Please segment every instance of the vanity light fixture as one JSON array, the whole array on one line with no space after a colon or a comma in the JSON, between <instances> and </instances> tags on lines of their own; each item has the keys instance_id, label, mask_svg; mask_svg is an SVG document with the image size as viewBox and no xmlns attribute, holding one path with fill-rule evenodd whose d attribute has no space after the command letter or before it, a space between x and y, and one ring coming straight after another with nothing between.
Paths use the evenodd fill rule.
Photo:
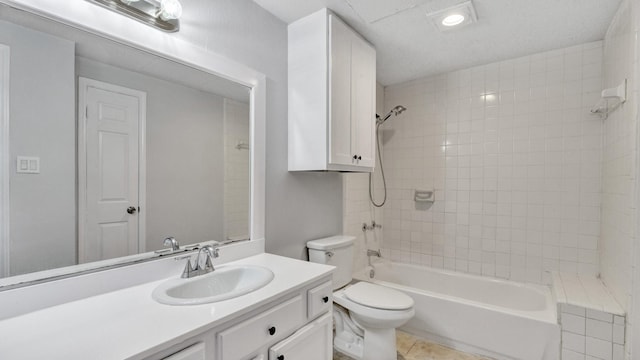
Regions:
<instances>
[{"instance_id":1,"label":"vanity light fixture","mask_svg":"<svg viewBox=\"0 0 640 360\"><path fill-rule=\"evenodd\" d=\"M179 19L182 14L182 6L179 0L86 0L88 1L144 23L148 25L167 32L177 32L179 29Z\"/></svg>"},{"instance_id":2,"label":"vanity light fixture","mask_svg":"<svg viewBox=\"0 0 640 360\"><path fill-rule=\"evenodd\" d=\"M477 21L477 17L475 9L471 1L467 1L451 7L427 13L427 17L431 19L436 27L441 31L444 32L450 31L459 27L473 23Z\"/></svg>"}]
</instances>

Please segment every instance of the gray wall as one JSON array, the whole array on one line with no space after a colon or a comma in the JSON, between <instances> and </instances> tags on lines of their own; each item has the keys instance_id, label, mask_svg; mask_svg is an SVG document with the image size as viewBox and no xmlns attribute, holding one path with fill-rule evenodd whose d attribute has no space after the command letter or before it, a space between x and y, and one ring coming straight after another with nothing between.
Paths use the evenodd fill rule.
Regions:
<instances>
[{"instance_id":1,"label":"gray wall","mask_svg":"<svg viewBox=\"0 0 640 360\"><path fill-rule=\"evenodd\" d=\"M146 92L147 96L146 138L147 144L147 200L146 213L147 234L146 238L148 251L162 248L162 240L169 235L175 236L182 245L209 240L223 240L224 149L223 112L223 97L83 58L77 57L76 73L80 76Z\"/></svg>"},{"instance_id":2,"label":"gray wall","mask_svg":"<svg viewBox=\"0 0 640 360\"><path fill-rule=\"evenodd\" d=\"M10 82L10 215L11 276L19 274L74 264L76 259L76 213L75 176L76 172L75 137L74 43L5 22L0 20L0 42L11 47ZM40 156L41 174L16 174L16 156Z\"/></svg>"},{"instance_id":3,"label":"gray wall","mask_svg":"<svg viewBox=\"0 0 640 360\"><path fill-rule=\"evenodd\" d=\"M288 173L287 168L287 32L286 25L250 0L222 0L214 1L196 0L185 7L180 31L176 36L247 65L265 74L268 78L267 88L266 219L266 251L295 258L306 258L305 241L323 236L342 233L342 183L340 173Z\"/></svg>"}]
</instances>

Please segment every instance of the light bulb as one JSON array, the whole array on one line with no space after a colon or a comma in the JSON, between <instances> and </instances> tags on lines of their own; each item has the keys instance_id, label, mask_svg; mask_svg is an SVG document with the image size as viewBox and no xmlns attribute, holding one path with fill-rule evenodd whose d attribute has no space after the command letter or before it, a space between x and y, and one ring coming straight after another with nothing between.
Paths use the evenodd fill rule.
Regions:
<instances>
[{"instance_id":1,"label":"light bulb","mask_svg":"<svg viewBox=\"0 0 640 360\"><path fill-rule=\"evenodd\" d=\"M446 17L442 20L442 24L445 26L453 26L461 24L465 20L465 16L460 14L451 14Z\"/></svg>"},{"instance_id":2,"label":"light bulb","mask_svg":"<svg viewBox=\"0 0 640 360\"><path fill-rule=\"evenodd\" d=\"M163 20L167 20L178 19L182 16L182 8L181 3L177 0L162 0L160 7L160 16Z\"/></svg>"}]
</instances>

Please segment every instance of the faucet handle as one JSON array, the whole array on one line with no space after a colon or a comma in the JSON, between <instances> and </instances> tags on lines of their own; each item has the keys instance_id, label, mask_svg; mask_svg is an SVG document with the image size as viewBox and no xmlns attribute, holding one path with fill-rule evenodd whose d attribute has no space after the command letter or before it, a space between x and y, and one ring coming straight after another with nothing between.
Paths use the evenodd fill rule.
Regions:
<instances>
[{"instance_id":1,"label":"faucet handle","mask_svg":"<svg viewBox=\"0 0 640 360\"><path fill-rule=\"evenodd\" d=\"M181 278L190 278L196 275L197 275L198 269L194 269L192 266L190 257L189 259L188 257L185 267L181 276Z\"/></svg>"},{"instance_id":2,"label":"faucet handle","mask_svg":"<svg viewBox=\"0 0 640 360\"><path fill-rule=\"evenodd\" d=\"M203 269L204 273L208 273L214 271L214 267L210 256L207 256L206 258L205 265Z\"/></svg>"}]
</instances>

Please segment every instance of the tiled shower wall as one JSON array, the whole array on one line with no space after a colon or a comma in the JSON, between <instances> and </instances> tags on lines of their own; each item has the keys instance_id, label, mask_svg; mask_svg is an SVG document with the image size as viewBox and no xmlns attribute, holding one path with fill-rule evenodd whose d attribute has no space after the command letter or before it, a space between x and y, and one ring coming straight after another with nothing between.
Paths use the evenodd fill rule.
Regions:
<instances>
[{"instance_id":1,"label":"tiled shower wall","mask_svg":"<svg viewBox=\"0 0 640 360\"><path fill-rule=\"evenodd\" d=\"M601 277L623 308L627 313L627 344L633 344L633 348L627 347L627 358L638 358L640 339L638 327L640 320L640 293L639 272L637 264L639 255L637 234L638 218L637 208L638 180L637 156L638 146L638 52L639 48L638 39L639 32L638 15L640 8L639 2L624 0L621 5L609 28L604 41L604 73L603 84L605 88L615 87L627 78L627 102L609 114L604 122L603 147L603 169L602 232L600 245ZM636 273L634 277L634 265Z\"/></svg>"},{"instance_id":2,"label":"tiled shower wall","mask_svg":"<svg viewBox=\"0 0 640 360\"><path fill-rule=\"evenodd\" d=\"M634 64L636 42L630 1L624 1L607 34L604 44L604 87L614 87L619 85L624 79L628 79L629 100L610 114L604 122L603 161L603 186L601 264L602 277L623 307L628 310L629 297L631 296L633 243L635 237L636 205L634 195L636 183L637 119L637 91L635 91Z\"/></svg>"},{"instance_id":3,"label":"tiled shower wall","mask_svg":"<svg viewBox=\"0 0 640 360\"><path fill-rule=\"evenodd\" d=\"M588 111L599 99L602 83L602 42L599 41L421 79L387 87L385 91L385 109L402 103L409 110L383 125L384 139L383 154L390 198L384 209L384 231L383 254L392 260L528 282L549 283L548 270L593 274L598 274L598 240L600 232L602 121ZM414 189L435 189L436 201L432 204L414 202Z\"/></svg>"}]
</instances>

